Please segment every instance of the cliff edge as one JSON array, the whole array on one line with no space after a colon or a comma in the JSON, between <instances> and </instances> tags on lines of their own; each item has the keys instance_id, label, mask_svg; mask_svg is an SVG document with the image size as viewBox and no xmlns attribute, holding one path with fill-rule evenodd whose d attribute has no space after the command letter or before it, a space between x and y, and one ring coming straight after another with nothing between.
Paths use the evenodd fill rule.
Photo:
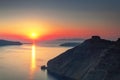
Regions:
<instances>
[{"instance_id":1,"label":"cliff edge","mask_svg":"<svg viewBox=\"0 0 120 80\"><path fill-rule=\"evenodd\" d=\"M110 70L113 69L117 68L116 67L112 67L109 65L114 65L116 61L117 62L116 66L120 68L120 65L118 64L120 60L119 61L120 55L120 49L119 44L120 46L120 40L116 41L116 42L103 39L102 39L98 36L92 36L92 38L86 40L81 44L71 49L70 49L56 57L55 58L48 61L47 66L48 72L53 73L58 75L67 77L72 79L79 80L117 80L115 79L107 79L106 73L107 74L109 73L111 75L107 69L110 68ZM106 69L104 70L102 70L106 72L105 73L99 72L100 65L101 66ZM112 60L113 60L115 61L113 62ZM112 71L117 71L115 70L114 70ZM112 59L110 58L114 58ZM105 64L107 65L104 65ZM94 74L91 74L92 73Z\"/></svg>"}]
</instances>

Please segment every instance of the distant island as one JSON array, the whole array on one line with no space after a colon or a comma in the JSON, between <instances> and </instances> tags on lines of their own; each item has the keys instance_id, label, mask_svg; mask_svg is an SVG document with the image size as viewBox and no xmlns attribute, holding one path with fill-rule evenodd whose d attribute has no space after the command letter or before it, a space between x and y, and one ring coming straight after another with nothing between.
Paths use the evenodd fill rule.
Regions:
<instances>
[{"instance_id":1,"label":"distant island","mask_svg":"<svg viewBox=\"0 0 120 80\"><path fill-rule=\"evenodd\" d=\"M39 43L40 45L41 47L41 45L44 46L56 47L57 46L58 47L59 46L73 47L74 47L79 43L81 43L85 40L81 38L64 38L66 39L62 38L61 39L49 40L43 41ZM69 44L66 44L67 43ZM68 45L69 46L67 46L67 45Z\"/></svg>"},{"instance_id":2,"label":"distant island","mask_svg":"<svg viewBox=\"0 0 120 80\"><path fill-rule=\"evenodd\" d=\"M47 65L47 69L49 73L59 76L69 78L68 80L120 80L120 39L116 40L118 41L113 41L102 39L98 36L92 36L92 38L86 40L81 44L71 49L70 49L56 57L48 61ZM66 78L65 80L67 80Z\"/></svg>"},{"instance_id":3,"label":"distant island","mask_svg":"<svg viewBox=\"0 0 120 80\"><path fill-rule=\"evenodd\" d=\"M65 43L59 45L61 46L66 47L74 47L80 44L81 43L75 42L69 42Z\"/></svg>"},{"instance_id":4,"label":"distant island","mask_svg":"<svg viewBox=\"0 0 120 80\"><path fill-rule=\"evenodd\" d=\"M84 41L84 39L80 38L66 38L62 39L56 39L56 41Z\"/></svg>"},{"instance_id":5,"label":"distant island","mask_svg":"<svg viewBox=\"0 0 120 80\"><path fill-rule=\"evenodd\" d=\"M0 40L0 46L4 46L13 45L22 45L22 43L20 42L12 41L4 40Z\"/></svg>"}]
</instances>

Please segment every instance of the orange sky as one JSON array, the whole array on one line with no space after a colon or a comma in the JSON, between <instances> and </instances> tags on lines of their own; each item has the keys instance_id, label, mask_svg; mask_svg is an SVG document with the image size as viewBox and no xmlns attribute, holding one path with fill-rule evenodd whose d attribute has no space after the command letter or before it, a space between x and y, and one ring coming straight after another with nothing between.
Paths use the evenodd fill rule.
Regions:
<instances>
[{"instance_id":1,"label":"orange sky","mask_svg":"<svg viewBox=\"0 0 120 80\"><path fill-rule=\"evenodd\" d=\"M83 23L78 24L72 23L65 24L60 22L56 22L38 19L33 18L31 19L28 18L27 20L26 18L20 19L18 18L17 20L13 19L14 20L2 21L0 23L0 38L6 39L15 40L30 41L32 38L32 33L33 33L37 34L37 38L35 39L40 40L47 40L61 38L87 38L93 35L99 35L105 38L109 38L113 39L110 37L117 38L115 37L119 36L119 28L116 28L118 29L110 27L113 25L99 24L91 24L88 22L87 24ZM74 27L74 26L78 26L79 27Z\"/></svg>"},{"instance_id":2,"label":"orange sky","mask_svg":"<svg viewBox=\"0 0 120 80\"><path fill-rule=\"evenodd\" d=\"M0 38L3 39L18 40L27 41L31 41L32 38L31 37L32 33L36 33L38 37L35 39L40 40L48 40L60 38L88 38L92 36L93 35L99 35L105 38L111 38L112 40L111 36L113 36L116 38L118 36L119 36L119 32L118 35L114 36L115 35L113 34L116 34L116 32L114 32L118 30L114 30L109 28L110 29L100 28L94 28L94 29L81 27L79 30L79 28L75 29L77 28L61 28L57 27L59 28L54 27L54 24L52 28L52 30L50 26L43 25L41 25L45 27L38 27L40 26L36 24L36 25L31 23L28 25L28 28L27 26L25 27L21 26L21 27L18 26L5 28L1 29ZM29 26L31 24L31 27L29 27ZM32 27L33 26L35 27Z\"/></svg>"},{"instance_id":3,"label":"orange sky","mask_svg":"<svg viewBox=\"0 0 120 80\"><path fill-rule=\"evenodd\" d=\"M88 3L80 0L76 0L72 2L70 0L69 4L66 0L64 3L61 1L36 1L28 1L30 2L22 1L19 2L15 1L12 3L8 1L2 2L0 2L1 3L0 7L0 39L20 40L25 41L29 41L33 38L31 37L32 33L38 34L37 35L37 40L45 40L61 38L88 38L92 36L93 35L98 35L103 37L104 38L115 40L120 36L120 32L119 15L118 8L114 6L112 6L106 5L108 4L112 4L114 5L113 2L101 2L102 0L99 1L102 3L90 2ZM112 9L108 9L108 7L112 7Z\"/></svg>"}]
</instances>

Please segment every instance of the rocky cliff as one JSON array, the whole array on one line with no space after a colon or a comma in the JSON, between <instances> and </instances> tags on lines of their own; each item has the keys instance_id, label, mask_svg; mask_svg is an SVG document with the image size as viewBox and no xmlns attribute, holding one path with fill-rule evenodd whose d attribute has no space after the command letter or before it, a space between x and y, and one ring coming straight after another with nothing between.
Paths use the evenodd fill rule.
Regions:
<instances>
[{"instance_id":1,"label":"rocky cliff","mask_svg":"<svg viewBox=\"0 0 120 80\"><path fill-rule=\"evenodd\" d=\"M79 80L120 80L120 69L119 71L120 67L120 40L119 40L116 42L111 41L102 39L98 36L92 36L92 38L85 41L81 44L69 50L49 61L48 62L47 67L48 65L48 72L49 72L62 76L68 77L72 79Z\"/></svg>"},{"instance_id":2,"label":"rocky cliff","mask_svg":"<svg viewBox=\"0 0 120 80\"><path fill-rule=\"evenodd\" d=\"M120 80L120 38L114 45L109 47L108 49L104 50L104 51L98 59L98 61L95 66L88 70L87 74L86 74L82 80Z\"/></svg>"}]
</instances>

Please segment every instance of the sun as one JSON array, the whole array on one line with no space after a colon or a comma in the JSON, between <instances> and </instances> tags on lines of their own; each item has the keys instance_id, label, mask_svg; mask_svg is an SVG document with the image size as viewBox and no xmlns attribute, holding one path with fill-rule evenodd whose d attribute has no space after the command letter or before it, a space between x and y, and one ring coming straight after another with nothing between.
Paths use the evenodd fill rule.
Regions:
<instances>
[{"instance_id":1,"label":"sun","mask_svg":"<svg viewBox=\"0 0 120 80\"><path fill-rule=\"evenodd\" d=\"M32 33L31 35L32 37L36 37L38 35L36 33Z\"/></svg>"},{"instance_id":2,"label":"sun","mask_svg":"<svg viewBox=\"0 0 120 80\"><path fill-rule=\"evenodd\" d=\"M33 39L37 39L38 38L38 34L34 32L32 33L31 33L30 37Z\"/></svg>"}]
</instances>

